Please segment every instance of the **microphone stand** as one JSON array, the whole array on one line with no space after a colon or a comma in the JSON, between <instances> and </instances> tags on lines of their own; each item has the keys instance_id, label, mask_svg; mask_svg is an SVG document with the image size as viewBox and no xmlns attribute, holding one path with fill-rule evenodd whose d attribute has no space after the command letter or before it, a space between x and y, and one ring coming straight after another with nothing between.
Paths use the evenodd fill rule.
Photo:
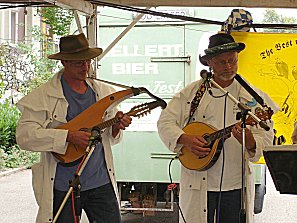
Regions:
<instances>
[{"instance_id":1,"label":"microphone stand","mask_svg":"<svg viewBox=\"0 0 297 223\"><path fill-rule=\"evenodd\" d=\"M258 118L255 114L250 111L252 110L239 101L237 99L224 89L217 83L213 80L211 72L204 72L202 76L205 80L206 82L210 83L217 88L224 94L225 94L235 103L236 103L238 107L241 111L240 116L242 123L241 122L242 134L242 177L241 198L241 207L239 215L240 217L239 219L240 223L246 223L246 206L245 187L245 159L244 155L245 145L245 137L246 123L246 119L247 115L250 115L259 125L261 127L267 131L269 131L270 127L263 121Z\"/></svg>"},{"instance_id":2,"label":"microphone stand","mask_svg":"<svg viewBox=\"0 0 297 223\"><path fill-rule=\"evenodd\" d=\"M74 178L71 182L69 187L70 187L61 204L52 222L53 223L57 221L59 216L69 197L74 190L75 196L75 203L74 201L76 215L75 216L76 221L74 222L80 222L80 191L81 187L79 178L81 175L91 156L96 146L99 142L102 143L102 139L100 133L100 129L97 127L93 127L92 130L92 134L89 140L89 144L86 149L86 156L82 164L79 168L77 173L75 174Z\"/></svg>"},{"instance_id":3,"label":"microphone stand","mask_svg":"<svg viewBox=\"0 0 297 223\"><path fill-rule=\"evenodd\" d=\"M245 223L246 221L246 206L245 208L246 200L245 195L246 190L245 183L245 156L244 158L245 141L246 122L246 119L248 112L252 111L248 108L243 108L242 106L240 116L242 123L241 122L242 134L242 174L242 178L241 197L241 205L240 214L239 212L240 217L239 222L241 223Z\"/></svg>"}]
</instances>

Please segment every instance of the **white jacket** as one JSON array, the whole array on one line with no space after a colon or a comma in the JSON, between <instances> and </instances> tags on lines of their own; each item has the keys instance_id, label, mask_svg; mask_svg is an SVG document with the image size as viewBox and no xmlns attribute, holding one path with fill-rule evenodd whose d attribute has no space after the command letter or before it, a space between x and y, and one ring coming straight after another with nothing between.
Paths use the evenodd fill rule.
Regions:
<instances>
[{"instance_id":1,"label":"white jacket","mask_svg":"<svg viewBox=\"0 0 297 223\"><path fill-rule=\"evenodd\" d=\"M202 83L202 79L190 84L174 96L167 106L162 112L158 121L158 129L160 137L166 146L172 151L178 153L183 145L177 144L178 138L184 133L183 129L188 121L190 111L191 103L195 95L197 90ZM202 171L190 170L181 165L180 192L180 203L181 209L187 223L207 223L207 171ZM247 222L252 223L253 221L254 197L254 186L252 162L257 161L262 154L262 151L265 145L271 145L273 140L273 133L272 122L270 130L267 132L260 128L253 127L252 130L256 142L257 148L255 156L251 157L247 151L245 155L246 159L245 167L246 173L247 200L246 204L247 216ZM197 122L204 122L203 120L206 114L206 107L211 102L206 100L203 96L194 115ZM277 105L265 94L257 89L260 96L264 97L264 101L276 112L278 109ZM240 97L252 99L252 97L237 83L237 88L242 88L240 92ZM180 216L180 222L183 222L182 218Z\"/></svg>"},{"instance_id":2,"label":"white jacket","mask_svg":"<svg viewBox=\"0 0 297 223\"><path fill-rule=\"evenodd\" d=\"M45 223L53 221L53 188L57 161L54 157L51 152L62 154L66 152L68 143L66 141L68 130L59 129L55 129L56 127L66 123L66 118L68 103L64 96L60 80L63 70L57 74L48 82L21 99L16 105L22 113L21 119L19 120L16 132L16 139L18 144L22 149L31 151L40 152L40 162L32 166L32 181L35 197L39 207L38 214L36 220L37 223ZM114 175L114 169L111 145L118 143L122 135L122 130L115 140L111 135L111 128L105 131L102 135L106 164L115 192L118 198L116 182ZM114 93L114 89L107 85L97 82L91 80L87 80L88 85L93 89L96 95L96 99L98 100L110 94ZM106 120L113 118L117 110L113 108L106 112L104 118Z\"/></svg>"}]
</instances>

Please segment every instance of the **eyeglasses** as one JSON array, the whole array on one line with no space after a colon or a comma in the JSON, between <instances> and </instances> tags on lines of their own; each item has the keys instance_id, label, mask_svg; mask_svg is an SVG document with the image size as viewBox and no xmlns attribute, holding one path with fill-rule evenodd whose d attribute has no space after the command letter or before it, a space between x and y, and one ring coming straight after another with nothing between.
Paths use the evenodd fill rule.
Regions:
<instances>
[{"instance_id":1,"label":"eyeglasses","mask_svg":"<svg viewBox=\"0 0 297 223\"><path fill-rule=\"evenodd\" d=\"M93 60L78 60L76 61L68 61L68 63L69 63L75 67L80 67L85 65L86 63L89 67L93 62Z\"/></svg>"},{"instance_id":2,"label":"eyeglasses","mask_svg":"<svg viewBox=\"0 0 297 223\"><path fill-rule=\"evenodd\" d=\"M215 62L217 61L212 60L214 64L221 66L221 67L226 66L227 66L228 63L230 66L234 66L238 61L238 58L232 58L226 61L221 61Z\"/></svg>"}]
</instances>

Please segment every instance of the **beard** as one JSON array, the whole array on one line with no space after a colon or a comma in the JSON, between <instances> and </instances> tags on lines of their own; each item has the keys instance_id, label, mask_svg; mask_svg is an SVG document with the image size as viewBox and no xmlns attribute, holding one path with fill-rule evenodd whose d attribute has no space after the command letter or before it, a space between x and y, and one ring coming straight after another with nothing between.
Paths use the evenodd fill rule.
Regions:
<instances>
[{"instance_id":1,"label":"beard","mask_svg":"<svg viewBox=\"0 0 297 223\"><path fill-rule=\"evenodd\" d=\"M229 73L226 72L224 73L222 73L218 75L217 74L217 78L223 81L229 81L233 80L236 74L236 73L227 72Z\"/></svg>"}]
</instances>

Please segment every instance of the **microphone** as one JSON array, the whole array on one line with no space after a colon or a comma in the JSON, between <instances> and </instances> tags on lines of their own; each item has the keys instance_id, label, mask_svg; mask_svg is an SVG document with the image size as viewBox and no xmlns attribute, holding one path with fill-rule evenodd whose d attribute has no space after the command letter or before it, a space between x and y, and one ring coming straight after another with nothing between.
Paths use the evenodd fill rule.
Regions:
<instances>
[{"instance_id":1,"label":"microphone","mask_svg":"<svg viewBox=\"0 0 297 223\"><path fill-rule=\"evenodd\" d=\"M208 70L203 69L202 71L201 69L200 75L203 79L209 81L207 80L213 77L212 73L207 71Z\"/></svg>"},{"instance_id":2,"label":"microphone","mask_svg":"<svg viewBox=\"0 0 297 223\"><path fill-rule=\"evenodd\" d=\"M94 126L91 130L91 135L89 139L89 146L96 144L99 142L102 142L101 134L101 130L98 126Z\"/></svg>"},{"instance_id":3,"label":"microphone","mask_svg":"<svg viewBox=\"0 0 297 223\"><path fill-rule=\"evenodd\" d=\"M202 79L203 77L205 85L207 90L208 90L209 94L212 95L211 87L209 81L213 76L213 74L212 73L207 71L208 70L203 69L202 71L201 69L200 75Z\"/></svg>"},{"instance_id":4,"label":"microphone","mask_svg":"<svg viewBox=\"0 0 297 223\"><path fill-rule=\"evenodd\" d=\"M260 127L266 130L267 131L271 130L270 129L270 128L264 121L260 121L259 123Z\"/></svg>"}]
</instances>

